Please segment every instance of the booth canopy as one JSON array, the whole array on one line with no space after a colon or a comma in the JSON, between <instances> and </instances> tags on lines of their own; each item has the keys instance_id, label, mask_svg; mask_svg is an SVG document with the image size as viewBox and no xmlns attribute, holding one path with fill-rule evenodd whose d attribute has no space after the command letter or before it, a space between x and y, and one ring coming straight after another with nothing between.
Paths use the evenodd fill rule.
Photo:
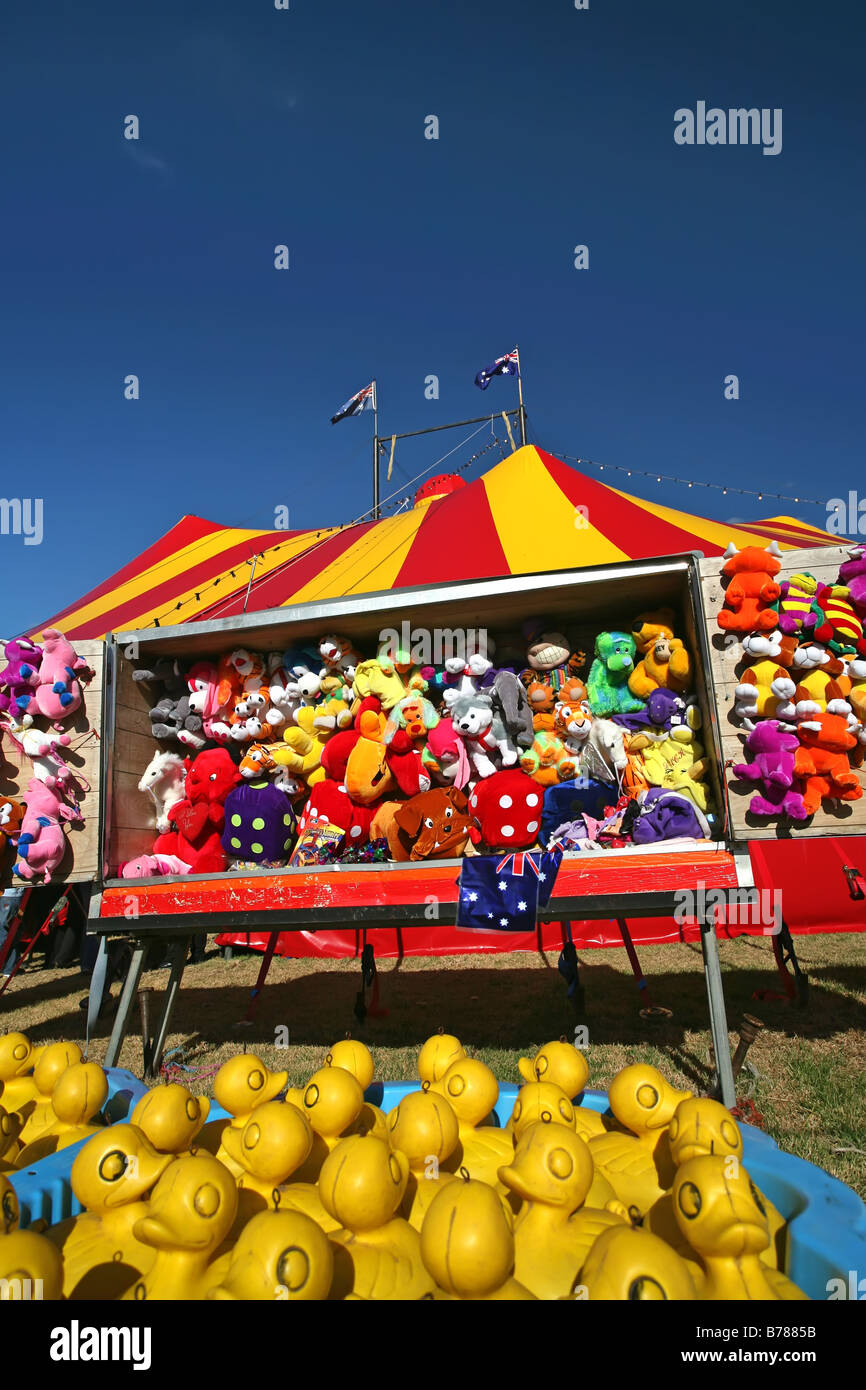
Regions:
<instances>
[{"instance_id":1,"label":"booth canopy","mask_svg":"<svg viewBox=\"0 0 866 1390\"><path fill-rule=\"evenodd\" d=\"M44 624L61 628L72 640L158 625L165 626L335 597L452 581L619 562L698 550L709 556L720 555L732 539L738 547L777 541L782 549L837 545L840 538L784 515L734 526L645 501L580 472L533 445L518 449L472 483L453 476L429 480L416 496L414 508L383 519L304 531L239 529L187 515L125 567Z\"/></svg>"}]
</instances>

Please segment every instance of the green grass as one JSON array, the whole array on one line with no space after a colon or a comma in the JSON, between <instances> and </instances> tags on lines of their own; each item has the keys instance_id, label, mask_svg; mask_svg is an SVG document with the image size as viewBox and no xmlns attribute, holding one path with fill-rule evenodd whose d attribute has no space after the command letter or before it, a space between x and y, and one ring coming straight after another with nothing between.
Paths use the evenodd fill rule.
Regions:
<instances>
[{"instance_id":1,"label":"green grass","mask_svg":"<svg viewBox=\"0 0 866 1390\"><path fill-rule=\"evenodd\" d=\"M291 1084L301 1084L323 1060L329 1044L349 1031L371 1047L379 1079L414 1078L415 1057L425 1038L440 1027L459 1036L469 1052L487 1062L502 1082L519 1082L517 1062L551 1038L574 1033L575 1020L554 956L514 955L380 961L381 1001L389 1015L359 1025L352 1011L361 975L357 961L275 959L252 1026L240 1028L261 958L245 954L224 962L215 955L186 971L167 1045L190 1071L182 1076L195 1091L210 1090L212 1069L238 1050L254 1050L272 1067L287 1070ZM856 935L797 937L796 950L810 981L810 1002L805 1010L785 1000L754 999L755 990L782 990L768 940L755 937L720 943L732 1049L743 1014L754 1014L766 1024L752 1047L738 1086L739 1097L753 1101L769 1133L786 1149L822 1166L866 1196L866 938ZM705 1092L711 1077L706 996L699 945L645 947L638 952L655 1002L673 1010L672 1019L649 1023L640 1018L640 1000L623 950L591 950L580 953L582 982L586 992L590 1085L604 1089L622 1065L643 1060L658 1066L674 1084ZM87 980L75 971L27 971L15 980L3 998L2 1029L23 1029L36 1041L83 1037L84 1015L77 1005L87 992ZM141 1039L129 1035L120 1062L141 1074ZM94 1061L103 1058L111 1020L102 1023L90 1051ZM165 985L166 970L143 978L158 991ZM277 1028L289 1029L290 1046L275 1047Z\"/></svg>"}]
</instances>

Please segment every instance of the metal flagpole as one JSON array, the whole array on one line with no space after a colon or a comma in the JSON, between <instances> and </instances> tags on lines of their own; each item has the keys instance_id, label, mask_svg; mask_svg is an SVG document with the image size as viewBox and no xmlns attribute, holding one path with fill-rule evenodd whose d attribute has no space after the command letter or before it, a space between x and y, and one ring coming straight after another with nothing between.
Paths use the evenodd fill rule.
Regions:
<instances>
[{"instance_id":1,"label":"metal flagpole","mask_svg":"<svg viewBox=\"0 0 866 1390\"><path fill-rule=\"evenodd\" d=\"M373 452L373 518L378 519L380 515L379 488L379 448L378 425L378 407L377 384L376 379L372 379L373 395L374 425Z\"/></svg>"},{"instance_id":2,"label":"metal flagpole","mask_svg":"<svg viewBox=\"0 0 866 1390\"><path fill-rule=\"evenodd\" d=\"M523 399L522 384L522 376L519 349L517 343L514 348L517 355L517 363L518 369L517 374L519 398L519 417L521 445L525 446L527 442L526 427L526 417Z\"/></svg>"}]
</instances>

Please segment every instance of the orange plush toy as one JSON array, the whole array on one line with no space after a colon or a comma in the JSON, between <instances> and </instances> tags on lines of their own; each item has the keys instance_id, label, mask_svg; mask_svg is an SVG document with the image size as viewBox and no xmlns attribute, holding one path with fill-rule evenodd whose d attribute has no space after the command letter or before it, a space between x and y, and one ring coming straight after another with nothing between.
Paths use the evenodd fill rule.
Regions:
<instances>
[{"instance_id":1,"label":"orange plush toy","mask_svg":"<svg viewBox=\"0 0 866 1390\"><path fill-rule=\"evenodd\" d=\"M727 587L724 607L719 613L717 619L719 627L728 632L749 633L756 631L768 631L777 627L778 613L769 607L780 597L781 588L774 578L781 568L781 554L777 542L773 541L767 549L749 545L740 551L731 543L725 553L726 563L721 571L730 581Z\"/></svg>"},{"instance_id":2,"label":"orange plush toy","mask_svg":"<svg viewBox=\"0 0 866 1390\"><path fill-rule=\"evenodd\" d=\"M19 832L24 815L24 808L18 801L4 796L0 798L0 855L5 851L8 839L14 839Z\"/></svg>"},{"instance_id":3,"label":"orange plush toy","mask_svg":"<svg viewBox=\"0 0 866 1390\"><path fill-rule=\"evenodd\" d=\"M633 624L632 633L638 653L642 658L629 677L628 685L632 693L645 701L653 691L661 687L680 693L687 691L691 683L691 660L683 642L674 636L673 625L675 619L672 609L664 609L640 615Z\"/></svg>"},{"instance_id":4,"label":"orange plush toy","mask_svg":"<svg viewBox=\"0 0 866 1390\"><path fill-rule=\"evenodd\" d=\"M849 725L856 722L856 717L822 713L799 724L798 731L801 744L795 755L794 775L803 779L803 801L808 814L812 815L820 808L822 800L852 801L860 799L863 793L857 773L850 766L847 753L857 746L858 740Z\"/></svg>"}]
</instances>

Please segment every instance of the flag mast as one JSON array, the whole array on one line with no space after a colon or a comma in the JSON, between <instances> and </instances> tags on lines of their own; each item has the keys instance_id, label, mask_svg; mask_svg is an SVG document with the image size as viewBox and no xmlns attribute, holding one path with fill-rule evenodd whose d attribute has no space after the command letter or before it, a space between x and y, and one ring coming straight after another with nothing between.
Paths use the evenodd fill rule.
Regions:
<instances>
[{"instance_id":1,"label":"flag mast","mask_svg":"<svg viewBox=\"0 0 866 1390\"><path fill-rule=\"evenodd\" d=\"M519 420L521 445L525 446L527 442L525 405L523 401L522 382L522 374L519 350L519 345L515 343L515 351L517 355L517 378L519 398Z\"/></svg>"},{"instance_id":2,"label":"flag mast","mask_svg":"<svg viewBox=\"0 0 866 1390\"><path fill-rule=\"evenodd\" d=\"M372 382L373 394L374 427L373 448L373 518L378 519L380 515L379 484L379 448L378 425L378 405L377 382L375 377Z\"/></svg>"}]
</instances>

